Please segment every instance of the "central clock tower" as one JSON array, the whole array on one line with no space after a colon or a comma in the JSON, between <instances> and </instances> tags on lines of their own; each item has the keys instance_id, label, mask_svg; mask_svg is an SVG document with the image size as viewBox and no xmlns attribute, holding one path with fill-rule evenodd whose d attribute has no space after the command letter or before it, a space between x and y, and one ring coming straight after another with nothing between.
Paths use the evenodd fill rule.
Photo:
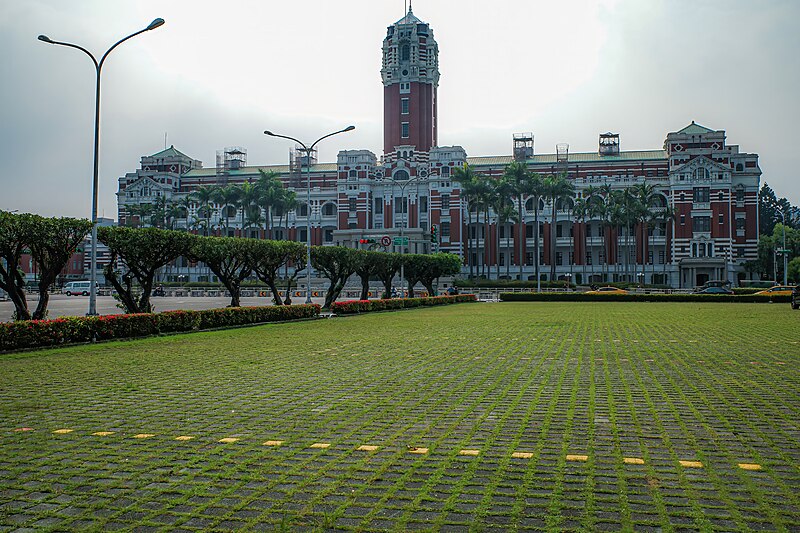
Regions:
<instances>
[{"instance_id":1,"label":"central clock tower","mask_svg":"<svg viewBox=\"0 0 800 533\"><path fill-rule=\"evenodd\" d=\"M408 14L387 29L387 35L383 42L383 57L381 73L384 86L384 154L393 154L399 146L418 152L428 152L438 144L437 104L437 90L439 78L438 61L438 46L429 25L417 18L409 6Z\"/></svg>"}]
</instances>

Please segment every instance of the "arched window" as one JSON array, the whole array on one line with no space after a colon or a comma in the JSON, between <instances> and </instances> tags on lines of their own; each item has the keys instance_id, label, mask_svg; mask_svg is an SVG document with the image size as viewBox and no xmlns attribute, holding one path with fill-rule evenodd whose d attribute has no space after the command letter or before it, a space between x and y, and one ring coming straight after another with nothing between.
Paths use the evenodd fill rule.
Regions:
<instances>
[{"instance_id":1,"label":"arched window","mask_svg":"<svg viewBox=\"0 0 800 533\"><path fill-rule=\"evenodd\" d=\"M304 217L308 215L308 205L304 203L298 206L297 210L298 216L300 216Z\"/></svg>"},{"instance_id":2,"label":"arched window","mask_svg":"<svg viewBox=\"0 0 800 533\"><path fill-rule=\"evenodd\" d=\"M323 204L322 211L322 215L325 216L332 216L336 215L336 211L337 211L335 204L331 202L330 202Z\"/></svg>"},{"instance_id":3,"label":"arched window","mask_svg":"<svg viewBox=\"0 0 800 533\"><path fill-rule=\"evenodd\" d=\"M410 45L408 44L402 44L400 48L400 60L403 61L409 61L410 59Z\"/></svg>"},{"instance_id":4,"label":"arched window","mask_svg":"<svg viewBox=\"0 0 800 533\"><path fill-rule=\"evenodd\" d=\"M349 173L349 177L352 178L356 178L357 176L357 171L355 170L350 170Z\"/></svg>"},{"instance_id":5,"label":"arched window","mask_svg":"<svg viewBox=\"0 0 800 533\"><path fill-rule=\"evenodd\" d=\"M407 171L403 169L399 170L393 175L393 179L399 181L405 181L409 179L409 175Z\"/></svg>"}]
</instances>

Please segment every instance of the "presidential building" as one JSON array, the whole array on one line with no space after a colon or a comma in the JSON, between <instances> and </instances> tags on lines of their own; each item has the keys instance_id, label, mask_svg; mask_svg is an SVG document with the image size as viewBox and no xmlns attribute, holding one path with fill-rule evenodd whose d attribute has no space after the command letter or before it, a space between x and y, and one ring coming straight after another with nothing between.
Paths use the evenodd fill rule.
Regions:
<instances>
[{"instance_id":1,"label":"presidential building","mask_svg":"<svg viewBox=\"0 0 800 533\"><path fill-rule=\"evenodd\" d=\"M184 214L174 222L177 227L207 234L267 238L264 224L248 224L240 206L215 204L211 213L200 213L201 205L192 193L200 187L254 184L264 172L275 172L286 188L297 192L298 205L274 221L269 238L362 248L364 239L407 236L407 245L390 245L386 250L419 253L444 250L464 257L464 272L491 277L534 280L537 260L541 279L566 279L581 283L628 280L690 288L711 280L740 280L747 276L742 264L757 257L758 233L757 200L761 173L757 154L747 153L727 141L726 131L694 123L666 133L663 147L641 151L622 151L619 133L599 133L596 152L573 153L565 143L546 153L536 153L533 133L509 134L509 155L469 156L463 147L438 145L438 47L432 27L409 12L388 28L383 42L381 72L384 94L384 147L380 157L369 150L342 150L334 163L318 162L314 151L292 150L285 165L249 165L244 147L232 147L217 151L215 165L208 167L173 147L142 158L140 168L118 179L119 224L136 224L138 204L184 204ZM542 176L563 175L575 185L575 198L557 201L553 210L550 200L524 196L521 215L509 221L497 216L494 208L477 206L454 178L455 170L468 165L479 175L500 179L509 164L516 161ZM591 194L596 198L643 183L654 186L653 216L645 226L615 225L607 216L575 213L574 202ZM168 280L207 280L209 274L183 261L166 272ZM672 214L659 220L658 211Z\"/></svg>"}]
</instances>

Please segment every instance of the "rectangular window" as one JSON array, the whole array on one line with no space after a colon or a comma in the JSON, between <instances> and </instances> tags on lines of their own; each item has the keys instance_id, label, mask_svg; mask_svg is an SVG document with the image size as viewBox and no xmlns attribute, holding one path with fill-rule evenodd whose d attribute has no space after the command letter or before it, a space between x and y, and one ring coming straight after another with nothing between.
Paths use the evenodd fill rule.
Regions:
<instances>
[{"instance_id":1,"label":"rectangular window","mask_svg":"<svg viewBox=\"0 0 800 533\"><path fill-rule=\"evenodd\" d=\"M648 264L653 264L653 259L654 253L653 255L653 250L649 250L648 253Z\"/></svg>"},{"instance_id":2,"label":"rectangular window","mask_svg":"<svg viewBox=\"0 0 800 533\"><path fill-rule=\"evenodd\" d=\"M562 232L563 234L563 230L561 225L557 225L556 228L556 237L559 238L563 237Z\"/></svg>"},{"instance_id":3,"label":"rectangular window","mask_svg":"<svg viewBox=\"0 0 800 533\"><path fill-rule=\"evenodd\" d=\"M401 114L409 114L409 98L402 98L401 101Z\"/></svg>"},{"instance_id":4,"label":"rectangular window","mask_svg":"<svg viewBox=\"0 0 800 533\"><path fill-rule=\"evenodd\" d=\"M532 252L526 252L526 260L525 258L526 263L524 264L528 265L532 265L534 261L534 257Z\"/></svg>"},{"instance_id":5,"label":"rectangular window","mask_svg":"<svg viewBox=\"0 0 800 533\"><path fill-rule=\"evenodd\" d=\"M588 265L592 265L592 256L591 252L587 251L586 253L585 260L585 264Z\"/></svg>"},{"instance_id":6,"label":"rectangular window","mask_svg":"<svg viewBox=\"0 0 800 533\"><path fill-rule=\"evenodd\" d=\"M394 212L399 214L400 213L407 213L407 208L408 206L406 197L394 197L394 208L395 206Z\"/></svg>"},{"instance_id":7,"label":"rectangular window","mask_svg":"<svg viewBox=\"0 0 800 533\"><path fill-rule=\"evenodd\" d=\"M664 250L660 250L658 253L659 260L659 264L664 264L665 262L665 252Z\"/></svg>"},{"instance_id":8,"label":"rectangular window","mask_svg":"<svg viewBox=\"0 0 800 533\"><path fill-rule=\"evenodd\" d=\"M324 229L324 242L328 243L333 242L333 229Z\"/></svg>"},{"instance_id":9,"label":"rectangular window","mask_svg":"<svg viewBox=\"0 0 800 533\"><path fill-rule=\"evenodd\" d=\"M680 225L685 225L685 221L686 219L685 215L681 214L680 217Z\"/></svg>"},{"instance_id":10,"label":"rectangular window","mask_svg":"<svg viewBox=\"0 0 800 533\"><path fill-rule=\"evenodd\" d=\"M374 201L374 212L379 215L383 214L383 198L375 198Z\"/></svg>"},{"instance_id":11,"label":"rectangular window","mask_svg":"<svg viewBox=\"0 0 800 533\"><path fill-rule=\"evenodd\" d=\"M560 265L559 266L563 264L563 252L556 252L556 265Z\"/></svg>"},{"instance_id":12,"label":"rectangular window","mask_svg":"<svg viewBox=\"0 0 800 533\"><path fill-rule=\"evenodd\" d=\"M441 197L441 209L444 210L449 210L450 208L450 195L448 194L443 194Z\"/></svg>"},{"instance_id":13,"label":"rectangular window","mask_svg":"<svg viewBox=\"0 0 800 533\"><path fill-rule=\"evenodd\" d=\"M428 197L426 196L420 196L419 201L419 208L421 213L427 213L428 209Z\"/></svg>"},{"instance_id":14,"label":"rectangular window","mask_svg":"<svg viewBox=\"0 0 800 533\"><path fill-rule=\"evenodd\" d=\"M745 230L746 226L746 219L742 217L740 217L736 219L736 229L739 230Z\"/></svg>"},{"instance_id":15,"label":"rectangular window","mask_svg":"<svg viewBox=\"0 0 800 533\"><path fill-rule=\"evenodd\" d=\"M527 239L534 238L534 227L530 224L526 224L525 227L525 231L526 237Z\"/></svg>"},{"instance_id":16,"label":"rectangular window","mask_svg":"<svg viewBox=\"0 0 800 533\"><path fill-rule=\"evenodd\" d=\"M302 242L307 242L308 232L307 234L307 229L303 228L301 228L299 232L299 241Z\"/></svg>"},{"instance_id":17,"label":"rectangular window","mask_svg":"<svg viewBox=\"0 0 800 533\"><path fill-rule=\"evenodd\" d=\"M692 217L692 232L711 232L711 217Z\"/></svg>"},{"instance_id":18,"label":"rectangular window","mask_svg":"<svg viewBox=\"0 0 800 533\"><path fill-rule=\"evenodd\" d=\"M724 224L724 215L721 213L719 213L718 216L718 222L720 225Z\"/></svg>"},{"instance_id":19,"label":"rectangular window","mask_svg":"<svg viewBox=\"0 0 800 533\"><path fill-rule=\"evenodd\" d=\"M409 124L408 122L405 122L401 123L401 138L409 138Z\"/></svg>"},{"instance_id":20,"label":"rectangular window","mask_svg":"<svg viewBox=\"0 0 800 533\"><path fill-rule=\"evenodd\" d=\"M693 190L693 202L698 203L708 203L710 200L710 188L706 187L694 187Z\"/></svg>"},{"instance_id":21,"label":"rectangular window","mask_svg":"<svg viewBox=\"0 0 800 533\"><path fill-rule=\"evenodd\" d=\"M441 222L440 225L440 235L443 237L449 237L450 235L450 222Z\"/></svg>"},{"instance_id":22,"label":"rectangular window","mask_svg":"<svg viewBox=\"0 0 800 533\"><path fill-rule=\"evenodd\" d=\"M355 213L357 210L357 198L353 197L349 198L348 199L348 211L351 213Z\"/></svg>"}]
</instances>

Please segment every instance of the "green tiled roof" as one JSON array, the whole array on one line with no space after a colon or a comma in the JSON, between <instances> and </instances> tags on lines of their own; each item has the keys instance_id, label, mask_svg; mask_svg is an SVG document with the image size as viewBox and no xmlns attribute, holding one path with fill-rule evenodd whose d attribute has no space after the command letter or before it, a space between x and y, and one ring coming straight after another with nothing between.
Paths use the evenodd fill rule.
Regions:
<instances>
[{"instance_id":1,"label":"green tiled roof","mask_svg":"<svg viewBox=\"0 0 800 533\"><path fill-rule=\"evenodd\" d=\"M276 172L280 174L288 174L290 169L288 165L264 165L260 166L247 166L239 169L227 171L228 176L241 176L258 175L259 170ZM216 176L216 168L210 167L209 168L193 169L182 176L185 178ZM337 163L319 163L311 166L311 172L336 172L338 168ZM305 167L302 172L306 172Z\"/></svg>"},{"instance_id":2,"label":"green tiled roof","mask_svg":"<svg viewBox=\"0 0 800 533\"><path fill-rule=\"evenodd\" d=\"M156 158L181 157L190 158L178 150L174 148L174 145L171 145L170 147L148 157Z\"/></svg>"},{"instance_id":3,"label":"green tiled roof","mask_svg":"<svg viewBox=\"0 0 800 533\"><path fill-rule=\"evenodd\" d=\"M693 120L692 123L676 133L681 134L699 134L712 133L715 131L695 123Z\"/></svg>"},{"instance_id":4,"label":"green tiled roof","mask_svg":"<svg viewBox=\"0 0 800 533\"><path fill-rule=\"evenodd\" d=\"M568 163L612 162L621 161L644 160L667 160L667 153L663 150L648 150L646 151L624 151L615 156L601 155L597 152L577 153L568 153ZM500 166L509 164L513 161L513 157L509 155L507 156L486 156L468 157L467 162L473 166ZM527 159L527 163L532 165L541 164L553 164L557 163L556 154L539 154Z\"/></svg>"}]
</instances>

